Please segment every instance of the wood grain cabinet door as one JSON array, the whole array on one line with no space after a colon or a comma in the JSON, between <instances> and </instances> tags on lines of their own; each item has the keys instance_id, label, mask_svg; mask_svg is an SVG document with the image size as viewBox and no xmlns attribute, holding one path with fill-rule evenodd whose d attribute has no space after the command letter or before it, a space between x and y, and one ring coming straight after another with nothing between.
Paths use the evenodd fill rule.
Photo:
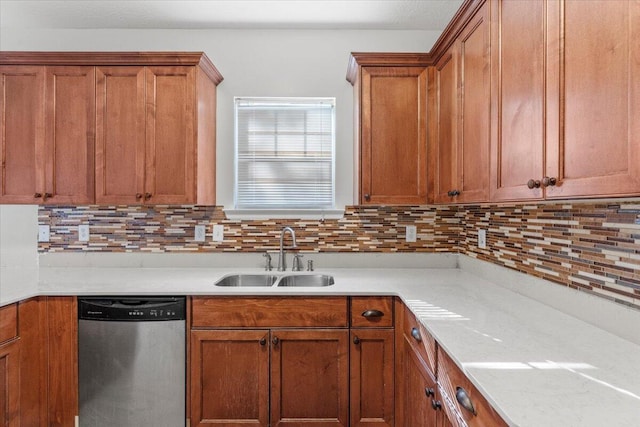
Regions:
<instances>
[{"instance_id":1,"label":"wood grain cabinet door","mask_svg":"<svg viewBox=\"0 0 640 427\"><path fill-rule=\"evenodd\" d=\"M241 426L269 426L269 330L192 330L191 335L191 354L190 358L191 380L191 426L221 425L226 427Z\"/></svg>"},{"instance_id":2,"label":"wood grain cabinet door","mask_svg":"<svg viewBox=\"0 0 640 427\"><path fill-rule=\"evenodd\" d=\"M195 202L196 190L196 163L195 84L195 67L146 67L146 162L145 185L145 201L154 204L175 204Z\"/></svg>"},{"instance_id":3,"label":"wood grain cabinet door","mask_svg":"<svg viewBox=\"0 0 640 427\"><path fill-rule=\"evenodd\" d=\"M394 330L379 328L366 329L362 328L355 328L351 330L350 367L350 391L351 427L385 426L390 427L394 425Z\"/></svg>"},{"instance_id":4,"label":"wood grain cabinet door","mask_svg":"<svg viewBox=\"0 0 640 427\"><path fill-rule=\"evenodd\" d=\"M427 162L426 121L427 83L427 67L400 67L368 66L361 69L361 100L360 113L361 117L360 142L360 203L373 205L386 204L423 204L427 202Z\"/></svg>"},{"instance_id":5,"label":"wood grain cabinet door","mask_svg":"<svg viewBox=\"0 0 640 427\"><path fill-rule=\"evenodd\" d=\"M0 178L0 203L17 203L24 204L41 202L45 189L45 175L44 166L46 154L44 144L44 66L0 66L0 159L1 163Z\"/></svg>"},{"instance_id":6,"label":"wood grain cabinet door","mask_svg":"<svg viewBox=\"0 0 640 427\"><path fill-rule=\"evenodd\" d=\"M93 66L46 67L46 124L45 128L46 146L46 184L44 202L59 204L91 204L94 200L95 88L95 72Z\"/></svg>"},{"instance_id":7,"label":"wood grain cabinet door","mask_svg":"<svg viewBox=\"0 0 640 427\"><path fill-rule=\"evenodd\" d=\"M557 181L546 187L546 198L562 198L578 196L634 195L640 193L640 42L640 2L624 0L596 0L590 1L567 0L559 2L548 2L548 82L547 163L545 175Z\"/></svg>"},{"instance_id":8,"label":"wood grain cabinet door","mask_svg":"<svg viewBox=\"0 0 640 427\"><path fill-rule=\"evenodd\" d=\"M143 202L144 194L145 148L145 92L144 67L136 66L96 67L96 155L95 160L96 200L97 204L134 204Z\"/></svg>"},{"instance_id":9,"label":"wood grain cabinet door","mask_svg":"<svg viewBox=\"0 0 640 427\"><path fill-rule=\"evenodd\" d=\"M410 343L410 338L405 335L401 344L402 352L402 363L398 374L400 375L402 379L399 391L400 395L398 400L402 406L397 410L402 411L402 427L440 427L437 423L439 411L435 411L432 406L432 400L436 399L435 395L437 387L434 375L429 369L424 361Z\"/></svg>"},{"instance_id":10,"label":"wood grain cabinet door","mask_svg":"<svg viewBox=\"0 0 640 427\"><path fill-rule=\"evenodd\" d=\"M491 2L492 35L491 52L492 93L491 98L491 178L490 198L496 201L532 199L542 199L544 190L539 186L531 189L526 186L529 180L540 181L544 173L545 134L545 31L546 1L512 1L496 0Z\"/></svg>"},{"instance_id":11,"label":"wood grain cabinet door","mask_svg":"<svg viewBox=\"0 0 640 427\"><path fill-rule=\"evenodd\" d=\"M6 344L0 345L0 425L8 427L16 427L20 425L20 374L19 370L20 348L20 344L19 340L15 340Z\"/></svg>"},{"instance_id":12,"label":"wood grain cabinet door","mask_svg":"<svg viewBox=\"0 0 640 427\"><path fill-rule=\"evenodd\" d=\"M345 329L332 330L323 329L289 330L272 330L271 335L272 356L271 367L271 426L277 426L348 426L349 383L349 331Z\"/></svg>"}]
</instances>

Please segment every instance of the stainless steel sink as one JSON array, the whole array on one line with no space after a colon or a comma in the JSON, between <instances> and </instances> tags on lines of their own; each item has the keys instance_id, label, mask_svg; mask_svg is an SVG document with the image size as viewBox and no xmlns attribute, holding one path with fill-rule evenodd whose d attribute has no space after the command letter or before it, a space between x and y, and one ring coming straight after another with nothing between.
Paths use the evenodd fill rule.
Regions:
<instances>
[{"instance_id":1,"label":"stainless steel sink","mask_svg":"<svg viewBox=\"0 0 640 427\"><path fill-rule=\"evenodd\" d=\"M279 276L268 274L232 274L234 275L229 275L222 278L215 283L216 286L243 287L266 287L274 285Z\"/></svg>"},{"instance_id":2,"label":"stainless steel sink","mask_svg":"<svg viewBox=\"0 0 640 427\"><path fill-rule=\"evenodd\" d=\"M278 281L277 286L280 287L321 287L330 286L334 284L334 280L333 276L327 275L316 274L312 275L305 274L303 275L288 275L284 276Z\"/></svg>"}]
</instances>

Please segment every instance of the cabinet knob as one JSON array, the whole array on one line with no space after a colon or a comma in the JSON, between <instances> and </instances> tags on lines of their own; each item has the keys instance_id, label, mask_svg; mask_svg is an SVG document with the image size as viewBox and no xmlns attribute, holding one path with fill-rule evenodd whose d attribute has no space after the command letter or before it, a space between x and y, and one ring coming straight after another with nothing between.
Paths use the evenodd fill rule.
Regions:
<instances>
[{"instance_id":1,"label":"cabinet knob","mask_svg":"<svg viewBox=\"0 0 640 427\"><path fill-rule=\"evenodd\" d=\"M374 309L370 309L372 310L367 310L362 313L361 315L366 318L379 318L384 316L384 314L382 311Z\"/></svg>"},{"instance_id":2,"label":"cabinet knob","mask_svg":"<svg viewBox=\"0 0 640 427\"><path fill-rule=\"evenodd\" d=\"M449 197L454 197L460 195L460 191L458 190L451 190L447 193Z\"/></svg>"},{"instance_id":3,"label":"cabinet knob","mask_svg":"<svg viewBox=\"0 0 640 427\"><path fill-rule=\"evenodd\" d=\"M49 193L45 192L43 196L43 200L46 200L53 197L52 193Z\"/></svg>"},{"instance_id":4,"label":"cabinet knob","mask_svg":"<svg viewBox=\"0 0 640 427\"><path fill-rule=\"evenodd\" d=\"M542 183L538 180L536 180L530 179L527 183L527 187L530 189L539 188L541 184Z\"/></svg>"},{"instance_id":5,"label":"cabinet knob","mask_svg":"<svg viewBox=\"0 0 640 427\"><path fill-rule=\"evenodd\" d=\"M442 405L440 401L433 399L432 398L431 405L434 410L440 410L442 409Z\"/></svg>"},{"instance_id":6,"label":"cabinet knob","mask_svg":"<svg viewBox=\"0 0 640 427\"><path fill-rule=\"evenodd\" d=\"M279 338L276 336L274 336L272 340L272 344L274 345L278 345L279 341Z\"/></svg>"},{"instance_id":7,"label":"cabinet knob","mask_svg":"<svg viewBox=\"0 0 640 427\"><path fill-rule=\"evenodd\" d=\"M456 398L458 402L465 409L470 412L475 416L477 413L475 408L469 396L464 388L458 386L456 389Z\"/></svg>"},{"instance_id":8,"label":"cabinet knob","mask_svg":"<svg viewBox=\"0 0 640 427\"><path fill-rule=\"evenodd\" d=\"M416 341L421 342L422 340L420 333L418 329L414 327L413 329L412 327L411 334L412 336Z\"/></svg>"},{"instance_id":9,"label":"cabinet knob","mask_svg":"<svg viewBox=\"0 0 640 427\"><path fill-rule=\"evenodd\" d=\"M370 194L364 194L364 197L365 201L370 201Z\"/></svg>"},{"instance_id":10,"label":"cabinet knob","mask_svg":"<svg viewBox=\"0 0 640 427\"><path fill-rule=\"evenodd\" d=\"M34 198L40 198L42 197L42 193L35 192L37 193L34 194Z\"/></svg>"},{"instance_id":11,"label":"cabinet knob","mask_svg":"<svg viewBox=\"0 0 640 427\"><path fill-rule=\"evenodd\" d=\"M431 397L435 396L435 390L433 388L427 387L425 389L425 393L427 397Z\"/></svg>"},{"instance_id":12,"label":"cabinet knob","mask_svg":"<svg viewBox=\"0 0 640 427\"><path fill-rule=\"evenodd\" d=\"M354 336L353 341L354 344L357 345L360 343L360 340L358 336Z\"/></svg>"},{"instance_id":13,"label":"cabinet knob","mask_svg":"<svg viewBox=\"0 0 640 427\"><path fill-rule=\"evenodd\" d=\"M557 179L554 177L544 177L542 180L542 185L545 187L551 186L555 186L557 182Z\"/></svg>"},{"instance_id":14,"label":"cabinet knob","mask_svg":"<svg viewBox=\"0 0 640 427\"><path fill-rule=\"evenodd\" d=\"M259 343L261 346L265 346L267 342L267 341L266 337L264 337L260 339Z\"/></svg>"},{"instance_id":15,"label":"cabinet knob","mask_svg":"<svg viewBox=\"0 0 640 427\"><path fill-rule=\"evenodd\" d=\"M144 194L144 200L147 201L151 199L152 195L152 194L148 192Z\"/></svg>"},{"instance_id":16,"label":"cabinet knob","mask_svg":"<svg viewBox=\"0 0 640 427\"><path fill-rule=\"evenodd\" d=\"M141 200L143 196L141 193L136 193L135 196L136 200Z\"/></svg>"}]
</instances>

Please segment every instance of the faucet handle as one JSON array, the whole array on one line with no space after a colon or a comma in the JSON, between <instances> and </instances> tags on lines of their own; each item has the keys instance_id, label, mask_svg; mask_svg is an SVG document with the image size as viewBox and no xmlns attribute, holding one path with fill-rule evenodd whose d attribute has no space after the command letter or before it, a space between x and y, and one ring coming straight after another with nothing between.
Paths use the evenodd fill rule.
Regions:
<instances>
[{"instance_id":1,"label":"faucet handle","mask_svg":"<svg viewBox=\"0 0 640 427\"><path fill-rule=\"evenodd\" d=\"M292 271L302 271L303 269L301 259L305 255L299 254L295 254L294 257L293 262Z\"/></svg>"},{"instance_id":2,"label":"faucet handle","mask_svg":"<svg viewBox=\"0 0 640 427\"><path fill-rule=\"evenodd\" d=\"M313 259L312 261L311 259L307 261L307 271L314 271Z\"/></svg>"},{"instance_id":3,"label":"faucet handle","mask_svg":"<svg viewBox=\"0 0 640 427\"><path fill-rule=\"evenodd\" d=\"M271 260L271 256L268 252L264 252L262 256L266 258L265 265L265 271L271 271L272 269Z\"/></svg>"}]
</instances>

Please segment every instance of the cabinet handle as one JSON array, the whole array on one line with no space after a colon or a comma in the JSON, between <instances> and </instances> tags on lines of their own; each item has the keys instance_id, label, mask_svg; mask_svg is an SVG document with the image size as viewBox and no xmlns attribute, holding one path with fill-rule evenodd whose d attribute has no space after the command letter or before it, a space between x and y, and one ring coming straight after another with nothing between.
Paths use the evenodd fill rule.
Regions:
<instances>
[{"instance_id":1,"label":"cabinet handle","mask_svg":"<svg viewBox=\"0 0 640 427\"><path fill-rule=\"evenodd\" d=\"M431 405L434 410L440 410L442 409L442 405L440 401L433 399L432 398Z\"/></svg>"},{"instance_id":2,"label":"cabinet handle","mask_svg":"<svg viewBox=\"0 0 640 427\"><path fill-rule=\"evenodd\" d=\"M143 196L141 193L136 193L135 196L136 200L141 200Z\"/></svg>"},{"instance_id":3,"label":"cabinet handle","mask_svg":"<svg viewBox=\"0 0 640 427\"><path fill-rule=\"evenodd\" d=\"M413 329L412 327L411 334L412 336L416 341L421 342L422 340L420 333L418 329L414 327Z\"/></svg>"},{"instance_id":4,"label":"cabinet handle","mask_svg":"<svg viewBox=\"0 0 640 427\"><path fill-rule=\"evenodd\" d=\"M259 343L261 346L265 346L267 342L266 337L264 337L260 339Z\"/></svg>"},{"instance_id":5,"label":"cabinet handle","mask_svg":"<svg viewBox=\"0 0 640 427\"><path fill-rule=\"evenodd\" d=\"M545 176L542 180L542 185L545 187L551 186L555 186L557 182L557 179L554 177L547 177Z\"/></svg>"},{"instance_id":6,"label":"cabinet handle","mask_svg":"<svg viewBox=\"0 0 640 427\"><path fill-rule=\"evenodd\" d=\"M370 201L370 194L365 194L364 197L365 201Z\"/></svg>"},{"instance_id":7,"label":"cabinet handle","mask_svg":"<svg viewBox=\"0 0 640 427\"><path fill-rule=\"evenodd\" d=\"M382 311L374 309L370 310L368 310L364 311L361 315L366 318L376 318L383 317L384 315L384 313Z\"/></svg>"},{"instance_id":8,"label":"cabinet handle","mask_svg":"<svg viewBox=\"0 0 640 427\"><path fill-rule=\"evenodd\" d=\"M274 345L278 345L279 341L279 338L275 336L274 336L272 340L272 344Z\"/></svg>"},{"instance_id":9,"label":"cabinet handle","mask_svg":"<svg viewBox=\"0 0 640 427\"><path fill-rule=\"evenodd\" d=\"M457 400L463 408L470 412L475 416L477 413L475 408L469 396L464 388L458 386L456 389L456 398Z\"/></svg>"},{"instance_id":10,"label":"cabinet handle","mask_svg":"<svg viewBox=\"0 0 640 427\"><path fill-rule=\"evenodd\" d=\"M536 180L530 179L527 183L527 187L530 189L539 188L541 184L542 183L538 180Z\"/></svg>"},{"instance_id":11,"label":"cabinet handle","mask_svg":"<svg viewBox=\"0 0 640 427\"><path fill-rule=\"evenodd\" d=\"M152 194L148 192L144 194L144 200L147 201L152 198Z\"/></svg>"},{"instance_id":12,"label":"cabinet handle","mask_svg":"<svg viewBox=\"0 0 640 427\"><path fill-rule=\"evenodd\" d=\"M427 397L431 397L435 396L435 392L433 388L427 387L425 389L425 393Z\"/></svg>"},{"instance_id":13,"label":"cabinet handle","mask_svg":"<svg viewBox=\"0 0 640 427\"><path fill-rule=\"evenodd\" d=\"M460 195L460 191L458 190L452 190L447 193L449 197L454 197Z\"/></svg>"},{"instance_id":14,"label":"cabinet handle","mask_svg":"<svg viewBox=\"0 0 640 427\"><path fill-rule=\"evenodd\" d=\"M34 198L38 198L42 197L42 194L37 192L34 194Z\"/></svg>"},{"instance_id":15,"label":"cabinet handle","mask_svg":"<svg viewBox=\"0 0 640 427\"><path fill-rule=\"evenodd\" d=\"M361 342L360 341L359 337L355 336L354 335L353 342L356 346L357 345Z\"/></svg>"},{"instance_id":16,"label":"cabinet handle","mask_svg":"<svg viewBox=\"0 0 640 427\"><path fill-rule=\"evenodd\" d=\"M46 200L53 197L52 193L49 193L45 192L43 196L43 200L47 201Z\"/></svg>"}]
</instances>

